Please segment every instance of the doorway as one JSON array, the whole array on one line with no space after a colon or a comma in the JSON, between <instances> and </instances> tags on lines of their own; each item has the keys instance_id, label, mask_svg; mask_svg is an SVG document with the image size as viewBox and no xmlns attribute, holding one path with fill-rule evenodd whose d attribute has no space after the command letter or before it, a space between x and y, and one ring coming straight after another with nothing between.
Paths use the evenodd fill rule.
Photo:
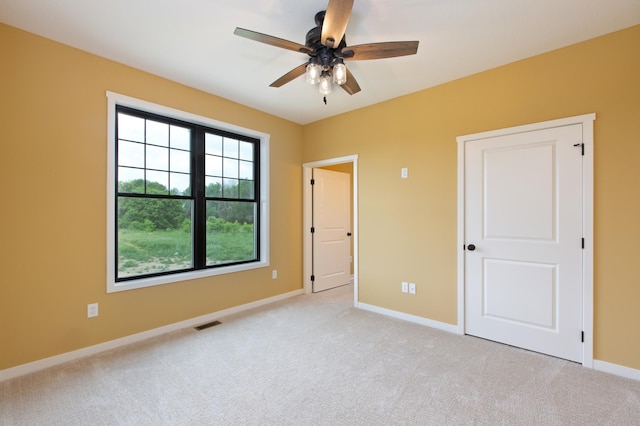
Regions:
<instances>
[{"instance_id":1,"label":"doorway","mask_svg":"<svg viewBox=\"0 0 640 426\"><path fill-rule=\"evenodd\" d=\"M312 281L314 261L313 236L311 229L313 226L313 188L311 184L314 169L323 168L333 168L342 165L346 165L350 166L351 172L351 185L350 189L352 202L351 215L351 229L349 239L351 245L352 259L351 265L354 287L354 305L358 300L358 232L358 201L357 183L358 179L358 156L354 155L307 163L303 164L303 267L304 289L305 293L311 293L313 290L313 281Z\"/></svg>"},{"instance_id":2,"label":"doorway","mask_svg":"<svg viewBox=\"0 0 640 426\"><path fill-rule=\"evenodd\" d=\"M589 115L459 137L459 206L458 217L460 251L458 260L459 292L459 332L480 337L590 365L592 361L592 322L593 314L592 255L593 251L592 208L593 115Z\"/></svg>"}]
</instances>

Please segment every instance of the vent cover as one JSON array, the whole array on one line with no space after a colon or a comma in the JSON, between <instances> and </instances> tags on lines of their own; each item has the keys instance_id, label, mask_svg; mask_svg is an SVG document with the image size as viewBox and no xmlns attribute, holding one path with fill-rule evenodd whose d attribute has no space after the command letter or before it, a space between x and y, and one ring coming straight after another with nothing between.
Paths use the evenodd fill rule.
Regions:
<instances>
[{"instance_id":1,"label":"vent cover","mask_svg":"<svg viewBox=\"0 0 640 426\"><path fill-rule=\"evenodd\" d=\"M217 325L222 324L221 322L216 320L211 322L194 327L195 330L200 331Z\"/></svg>"}]
</instances>

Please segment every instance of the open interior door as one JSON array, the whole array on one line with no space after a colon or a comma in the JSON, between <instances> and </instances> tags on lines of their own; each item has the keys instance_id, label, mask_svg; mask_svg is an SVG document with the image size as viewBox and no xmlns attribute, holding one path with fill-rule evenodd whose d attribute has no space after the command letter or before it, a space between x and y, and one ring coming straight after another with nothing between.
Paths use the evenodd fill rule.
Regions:
<instances>
[{"instance_id":1,"label":"open interior door","mask_svg":"<svg viewBox=\"0 0 640 426\"><path fill-rule=\"evenodd\" d=\"M313 204L312 236L313 258L313 292L322 291L350 283L351 278L350 269L350 239L351 235L350 226L351 207L350 178L349 174L317 168L313 168Z\"/></svg>"}]
</instances>

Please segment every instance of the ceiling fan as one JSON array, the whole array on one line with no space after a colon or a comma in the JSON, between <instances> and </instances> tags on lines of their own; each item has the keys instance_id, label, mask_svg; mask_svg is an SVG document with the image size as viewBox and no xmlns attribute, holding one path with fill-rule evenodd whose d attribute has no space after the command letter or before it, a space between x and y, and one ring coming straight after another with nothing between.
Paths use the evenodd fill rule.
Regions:
<instances>
[{"instance_id":1,"label":"ceiling fan","mask_svg":"<svg viewBox=\"0 0 640 426\"><path fill-rule=\"evenodd\" d=\"M419 41L404 41L371 43L352 46L346 46L345 32L351 13L354 0L329 0L326 10L318 12L315 16L316 26L307 32L305 45L249 30L241 28L236 28L233 34L249 39L281 48L306 54L310 57L308 61L290 71L272 83L270 87L280 87L306 73L306 81L311 84L318 84L320 93L325 96L324 101L326 105L326 95L331 92L333 83L338 85L351 95L360 91L361 89L355 78L345 66L343 61L356 60L367 60L389 58L416 54Z\"/></svg>"}]
</instances>

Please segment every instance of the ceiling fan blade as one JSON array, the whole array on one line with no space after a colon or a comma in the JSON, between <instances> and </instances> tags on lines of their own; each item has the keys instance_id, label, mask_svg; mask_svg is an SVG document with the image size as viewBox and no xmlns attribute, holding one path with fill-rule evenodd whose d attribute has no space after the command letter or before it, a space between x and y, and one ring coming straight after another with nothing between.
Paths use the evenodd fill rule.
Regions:
<instances>
[{"instance_id":1,"label":"ceiling fan blade","mask_svg":"<svg viewBox=\"0 0 640 426\"><path fill-rule=\"evenodd\" d=\"M234 34L248 39L271 45L277 47L307 54L311 53L313 50L306 46L290 41L272 36L241 28L235 28Z\"/></svg>"},{"instance_id":2,"label":"ceiling fan blade","mask_svg":"<svg viewBox=\"0 0 640 426\"><path fill-rule=\"evenodd\" d=\"M366 60L379 59L403 56L412 55L417 53L419 41L399 41L397 42L390 42L372 43L346 47L342 50L342 54L346 60Z\"/></svg>"},{"instance_id":3,"label":"ceiling fan blade","mask_svg":"<svg viewBox=\"0 0 640 426\"><path fill-rule=\"evenodd\" d=\"M289 82L305 74L308 63L304 63L290 71L272 83L269 87L280 87Z\"/></svg>"},{"instance_id":4,"label":"ceiling fan blade","mask_svg":"<svg viewBox=\"0 0 640 426\"><path fill-rule=\"evenodd\" d=\"M329 0L324 19L321 35L321 43L330 48L338 47L344 35L352 10L354 0Z\"/></svg>"},{"instance_id":5,"label":"ceiling fan blade","mask_svg":"<svg viewBox=\"0 0 640 426\"><path fill-rule=\"evenodd\" d=\"M347 69L347 79L345 84L341 85L341 87L350 95L352 95L360 91L361 89L355 78L351 72Z\"/></svg>"}]
</instances>

